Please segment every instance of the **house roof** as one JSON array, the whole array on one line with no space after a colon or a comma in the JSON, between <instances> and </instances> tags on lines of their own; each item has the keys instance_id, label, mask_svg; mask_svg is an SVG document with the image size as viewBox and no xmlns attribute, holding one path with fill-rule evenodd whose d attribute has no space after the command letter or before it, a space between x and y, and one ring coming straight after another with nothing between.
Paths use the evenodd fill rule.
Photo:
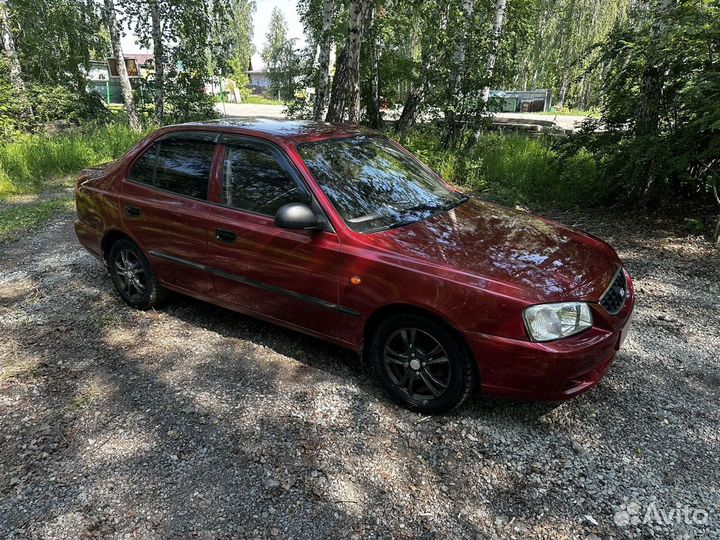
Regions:
<instances>
[{"instance_id":1,"label":"house roof","mask_svg":"<svg viewBox=\"0 0 720 540\"><path fill-rule=\"evenodd\" d=\"M125 53L124 55L125 59L134 59L138 65L143 65L149 60L154 60L154 54L140 53Z\"/></svg>"}]
</instances>

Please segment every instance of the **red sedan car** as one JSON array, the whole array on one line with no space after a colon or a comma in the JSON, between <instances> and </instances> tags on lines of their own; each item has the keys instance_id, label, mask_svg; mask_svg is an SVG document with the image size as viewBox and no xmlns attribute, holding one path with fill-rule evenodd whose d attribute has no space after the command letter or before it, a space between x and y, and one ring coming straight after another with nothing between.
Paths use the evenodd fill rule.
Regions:
<instances>
[{"instance_id":1,"label":"red sedan car","mask_svg":"<svg viewBox=\"0 0 720 540\"><path fill-rule=\"evenodd\" d=\"M262 121L251 123L218 122L166 127L149 136L111 166L84 171L77 183L77 235L81 243L107 266L116 290L128 304L142 310L157 305L169 289L312 335L367 354L381 382L393 398L413 410L438 413L459 405L479 385L484 394L552 400L569 398L596 385L621 347L634 304L631 281L614 250L602 240L542 218L466 197L449 186L401 146L378 133L358 127L319 123Z\"/></svg>"}]
</instances>

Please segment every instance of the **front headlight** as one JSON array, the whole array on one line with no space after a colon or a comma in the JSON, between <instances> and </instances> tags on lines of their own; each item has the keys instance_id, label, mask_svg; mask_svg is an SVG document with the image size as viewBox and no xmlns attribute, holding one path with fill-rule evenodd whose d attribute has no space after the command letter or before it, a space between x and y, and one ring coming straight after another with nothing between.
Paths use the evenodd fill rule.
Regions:
<instances>
[{"instance_id":1,"label":"front headlight","mask_svg":"<svg viewBox=\"0 0 720 540\"><path fill-rule=\"evenodd\" d=\"M592 326L592 316L588 304L583 302L565 302L549 304L537 305L529 307L523 312L527 331L532 340L540 342L555 340L576 334Z\"/></svg>"}]
</instances>

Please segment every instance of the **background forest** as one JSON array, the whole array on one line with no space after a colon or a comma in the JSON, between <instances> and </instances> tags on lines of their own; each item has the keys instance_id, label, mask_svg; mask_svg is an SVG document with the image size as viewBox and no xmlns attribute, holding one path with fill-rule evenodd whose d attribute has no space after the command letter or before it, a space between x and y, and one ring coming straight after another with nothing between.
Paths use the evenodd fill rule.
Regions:
<instances>
[{"instance_id":1,"label":"background forest","mask_svg":"<svg viewBox=\"0 0 720 540\"><path fill-rule=\"evenodd\" d=\"M300 0L296 5L305 29L305 46L290 38L280 10L274 12L262 53L271 82L272 95L283 100L291 117L364 123L399 138L449 180L509 203L564 206L642 205L651 208L685 205L701 216L715 203L720 161L720 8L716 0ZM211 117L217 113L203 85L214 76L229 77L243 89L248 82L246 72L252 53L253 15L263 2L250 0L45 0L0 0L0 135L0 194L39 189L39 178L76 169L102 159L112 159L143 132L157 125ZM556 113L590 111L582 131L571 136L538 138L490 131L487 112L490 89L551 89ZM131 28L156 59L155 74L141 92L131 87L122 69L124 109L110 112L98 95L87 91L85 73L91 58L122 57L121 35ZM57 119L77 124L87 144L74 145L42 134L47 123ZM52 157L55 151L65 156L62 164ZM111 123L111 135L98 133Z\"/></svg>"}]
</instances>

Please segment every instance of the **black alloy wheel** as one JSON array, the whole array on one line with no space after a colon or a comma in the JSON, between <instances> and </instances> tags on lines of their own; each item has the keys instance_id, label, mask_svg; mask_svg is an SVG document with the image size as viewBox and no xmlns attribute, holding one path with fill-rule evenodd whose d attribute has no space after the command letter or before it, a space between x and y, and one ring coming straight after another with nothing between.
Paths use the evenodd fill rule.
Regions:
<instances>
[{"instance_id":1,"label":"black alloy wheel","mask_svg":"<svg viewBox=\"0 0 720 540\"><path fill-rule=\"evenodd\" d=\"M439 322L421 315L393 315L381 323L375 331L371 347L371 355L375 370L383 385L394 399L412 410L430 413L443 412L459 406L477 385L477 375L473 360L465 344L456 334Z\"/></svg>"}]
</instances>

